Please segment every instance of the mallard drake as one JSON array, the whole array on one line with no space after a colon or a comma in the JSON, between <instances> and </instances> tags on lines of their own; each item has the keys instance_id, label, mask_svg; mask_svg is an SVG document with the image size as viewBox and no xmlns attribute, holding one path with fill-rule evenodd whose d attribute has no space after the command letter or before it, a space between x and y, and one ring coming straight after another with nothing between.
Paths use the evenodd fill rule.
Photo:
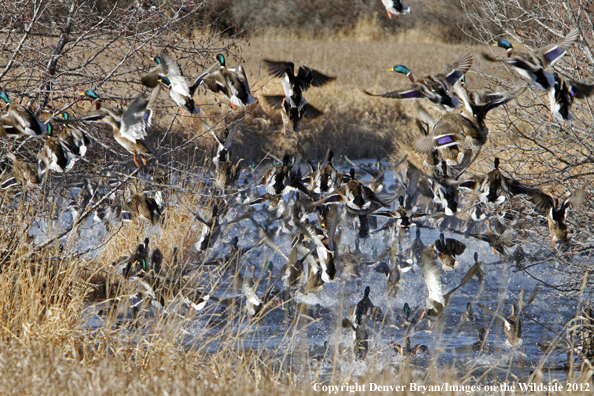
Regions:
<instances>
[{"instance_id":1,"label":"mallard drake","mask_svg":"<svg viewBox=\"0 0 594 396\"><path fill-rule=\"evenodd\" d=\"M134 253L130 256L125 265L123 269L122 274L126 279L136 276L141 276L146 273L150 269L148 268L149 262L149 238L145 238L143 243L139 244L136 249Z\"/></svg>"},{"instance_id":2,"label":"mallard drake","mask_svg":"<svg viewBox=\"0 0 594 396\"><path fill-rule=\"evenodd\" d=\"M473 311L472 305L469 301L466 306L466 309L462 316L461 320L467 322L473 322L475 321L475 317Z\"/></svg>"},{"instance_id":3,"label":"mallard drake","mask_svg":"<svg viewBox=\"0 0 594 396\"><path fill-rule=\"evenodd\" d=\"M0 185L0 189L6 189L20 183L24 187L31 187L38 186L40 183L37 173L36 165L32 163L19 161L14 153L8 152L7 157L11 159L13 163L13 177L6 180Z\"/></svg>"},{"instance_id":4,"label":"mallard drake","mask_svg":"<svg viewBox=\"0 0 594 396\"><path fill-rule=\"evenodd\" d=\"M304 65L300 65L297 75L295 75L295 66L293 62L281 61L274 61L265 59L264 61L271 75L281 78L281 81L285 95L284 96L273 96L265 95L264 97L271 106L276 109L282 109L283 124L285 128L284 133L286 134L287 127L294 132L300 132L299 122L302 117L313 118L320 116L323 113L307 103L301 92L308 90L309 86L320 87L336 79Z\"/></svg>"},{"instance_id":5,"label":"mallard drake","mask_svg":"<svg viewBox=\"0 0 594 396\"><path fill-rule=\"evenodd\" d=\"M408 327L413 326L417 324L417 319L411 316L412 312L410 307L408 303L405 303L403 307L403 312L404 316L402 318L400 322L403 327Z\"/></svg>"},{"instance_id":6,"label":"mallard drake","mask_svg":"<svg viewBox=\"0 0 594 396\"><path fill-rule=\"evenodd\" d=\"M155 199L143 193L137 193L132 195L128 201L124 203L122 211L122 219L125 221L131 221L136 218L144 219L154 225L162 214L161 209Z\"/></svg>"},{"instance_id":7,"label":"mallard drake","mask_svg":"<svg viewBox=\"0 0 594 396\"><path fill-rule=\"evenodd\" d=\"M506 49L508 58L503 59L499 59L487 54L482 54L485 59L492 62L501 62L511 66L523 77L532 83L535 88L544 91L554 88L555 83L553 74L544 72L547 67L552 66L565 55L568 50L575 44L579 36L579 32L576 27L569 32L565 38L555 43L533 51L529 49L525 52L519 52L514 49L512 44L506 40L500 40L491 45Z\"/></svg>"},{"instance_id":8,"label":"mallard drake","mask_svg":"<svg viewBox=\"0 0 594 396\"><path fill-rule=\"evenodd\" d=\"M76 161L75 157L70 152L65 143L61 141L58 137L52 136L53 129L50 123L48 123L47 128L48 138L45 142L41 150L37 155L38 163L38 171L39 175L44 174L49 169L62 173L71 169L74 165Z\"/></svg>"},{"instance_id":9,"label":"mallard drake","mask_svg":"<svg viewBox=\"0 0 594 396\"><path fill-rule=\"evenodd\" d=\"M574 118L569 112L575 98L579 99L583 99L590 96L594 93L594 85L591 85L577 82L573 80L563 79L556 73L553 73L554 79L554 87L549 91L550 109L551 112L548 119L548 125L550 125L551 118L554 116L555 119L564 124L566 121L570 121Z\"/></svg>"},{"instance_id":10,"label":"mallard drake","mask_svg":"<svg viewBox=\"0 0 594 396\"><path fill-rule=\"evenodd\" d=\"M568 208L579 208L585 197L585 190L581 189L575 190L567 199L560 199L554 198L539 189L526 187L516 184L511 188L512 194L522 194L529 195L531 200L537 208L548 211L547 215L549 230L552 238L551 241L554 245L555 242L565 242L569 240L568 230L565 221Z\"/></svg>"},{"instance_id":11,"label":"mallard drake","mask_svg":"<svg viewBox=\"0 0 594 396\"><path fill-rule=\"evenodd\" d=\"M400 0L382 0L383 5L385 6L388 17L391 19L391 15L394 14L397 19L400 14L404 15L410 13L410 7L402 4Z\"/></svg>"},{"instance_id":12,"label":"mallard drake","mask_svg":"<svg viewBox=\"0 0 594 396\"><path fill-rule=\"evenodd\" d=\"M42 122L27 108L10 101L7 93L3 91L0 94L0 98L6 103L7 111L1 118L4 131L11 136L27 135L29 136L38 137L47 132L47 124Z\"/></svg>"},{"instance_id":13,"label":"mallard drake","mask_svg":"<svg viewBox=\"0 0 594 396\"><path fill-rule=\"evenodd\" d=\"M60 115L64 123L64 126L59 136L60 140L67 146L69 151L74 155L78 157L82 157L86 154L87 148L90 144L89 140L85 133L80 129L73 127L69 122L70 118L68 112L62 112Z\"/></svg>"},{"instance_id":14,"label":"mallard drake","mask_svg":"<svg viewBox=\"0 0 594 396\"><path fill-rule=\"evenodd\" d=\"M152 157L153 155L151 151L146 145L143 139L147 136L151 122L153 112L153 108L160 89L158 85L152 92L148 100L146 99L145 95L139 95L127 108L120 122L109 112L102 110L92 112L80 118L82 121L107 123L112 127L114 139L129 152L133 154L135 163L139 168L140 166L136 156L140 155L143 162L146 166L146 161L145 156Z\"/></svg>"},{"instance_id":15,"label":"mallard drake","mask_svg":"<svg viewBox=\"0 0 594 396\"><path fill-rule=\"evenodd\" d=\"M364 90L367 95L390 98L405 99L427 99L436 104L444 106L448 111L459 106L459 99L449 95L449 91L456 83L470 68L472 64L472 55L469 53L459 57L452 65L448 66L438 73L419 78L416 78L406 66L402 65L397 65L387 71L405 74L409 78L412 83L409 87L381 94L373 94Z\"/></svg>"},{"instance_id":16,"label":"mallard drake","mask_svg":"<svg viewBox=\"0 0 594 396\"><path fill-rule=\"evenodd\" d=\"M439 260L442 264L444 270L454 270L459 266L459 262L454 258L457 256L462 254L466 249L466 245L453 238L449 238L445 239L443 233L440 234L440 239L434 242L435 248L438 252L437 255Z\"/></svg>"},{"instance_id":17,"label":"mallard drake","mask_svg":"<svg viewBox=\"0 0 594 396\"><path fill-rule=\"evenodd\" d=\"M304 65L300 65L297 75L295 75L295 66L293 62L281 61L275 61L264 59L266 65L270 74L281 79L286 99L291 107L296 107L301 108L305 104L305 100L302 95L302 91L307 91L311 86L318 87L322 86L336 79L336 77L328 76L314 69Z\"/></svg>"},{"instance_id":18,"label":"mallard drake","mask_svg":"<svg viewBox=\"0 0 594 396\"><path fill-rule=\"evenodd\" d=\"M165 50L161 50L160 54L151 59L157 63L157 66L150 70L149 73L142 77L141 83L150 88L155 88L159 83L163 83L168 90L171 98L183 111L193 115L198 115L200 112L192 98L194 91L191 91L176 60L170 57Z\"/></svg>"},{"instance_id":19,"label":"mallard drake","mask_svg":"<svg viewBox=\"0 0 594 396\"><path fill-rule=\"evenodd\" d=\"M94 90L90 89L80 92L79 95L88 97L88 98L92 99L92 106L91 111L102 111L108 114L115 120L120 123L123 116L124 111L122 109L113 107L107 106L103 103L103 101Z\"/></svg>"},{"instance_id":20,"label":"mallard drake","mask_svg":"<svg viewBox=\"0 0 594 396\"><path fill-rule=\"evenodd\" d=\"M249 84L243 68L240 64L236 69L227 68L225 58L221 53L214 57L217 62L196 79L195 83L190 88L190 92L191 96L202 83L206 83L207 87L212 91L216 93L221 92L228 98L233 108L237 106L248 106L254 103L254 99L250 92Z\"/></svg>"}]
</instances>

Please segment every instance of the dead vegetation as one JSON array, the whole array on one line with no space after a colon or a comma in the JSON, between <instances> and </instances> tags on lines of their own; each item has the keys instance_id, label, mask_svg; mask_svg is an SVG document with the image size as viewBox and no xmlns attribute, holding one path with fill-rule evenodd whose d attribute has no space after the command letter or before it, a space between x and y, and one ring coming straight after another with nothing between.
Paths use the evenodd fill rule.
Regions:
<instances>
[{"instance_id":1,"label":"dead vegetation","mask_svg":"<svg viewBox=\"0 0 594 396\"><path fill-rule=\"evenodd\" d=\"M0 297L3 303L0 309L0 394L101 394L208 394L310 393L314 383L351 384L356 376L339 368L337 362L350 360L349 351L334 347L330 353L335 362L330 376L311 365L308 349L295 344L294 336L302 336L309 324L306 312L298 312L291 319L288 332L276 348L249 347L255 335L245 329L252 325L241 309L220 322L196 325L196 315L170 317L162 313L134 318L126 300L138 290L135 284L122 281L112 265L122 255L131 254L152 229L141 221L116 226L84 253L100 252L91 258L81 253L75 242L94 226L55 221L68 216L62 213L70 184L85 177L98 181L109 177L103 174L104 163L122 184L137 184L151 194L162 190L172 202L179 193L200 215L207 216L214 200L199 181L207 177L211 143L199 121L178 113L165 94L157 105L155 132L149 142L161 155L145 174L131 176L130 158L111 138L111 132L106 127L88 128L96 143L88 163L77 164L77 170L66 176L52 175L52 185L17 196L13 191L0 192ZM403 62L419 75L435 72L465 51L482 52L484 47L442 44L455 39L444 35L443 21L421 22L428 15L442 15L449 2L417 2L410 4L419 17L386 22L380 1L362 2L369 17L362 22L350 21L352 29L334 30L338 23L322 29L313 24L296 31L298 20L260 30L248 41L239 44L233 37L223 40L206 26L194 27L189 36L182 38L171 32L161 38L154 33L131 35L138 21L131 17L108 27L114 31L124 27L112 44L107 45L108 29L66 52L54 77L46 78L47 55L54 50L55 42L39 33L29 44L45 57L20 61L2 81L2 88L25 105L44 99L43 81L52 86L46 103L52 116L65 109L75 115L87 112L89 105L77 93L92 86L111 103L123 107L142 90L138 84L132 84L151 65L150 58L162 46L172 46L189 80L209 65L212 53L227 52L234 65L240 63L246 67L254 96L281 93L282 87L266 75L261 62L263 57L309 65L338 78L333 84L306 92L308 101L326 113L317 120L307 121L302 134L283 136L280 115L266 106L250 108L243 129L237 134L233 155L257 163L266 152L294 152L298 140L313 159L320 159L330 145L338 155L347 154L354 158L417 157L409 145L419 136L413 121L414 104L365 96L361 89L381 92L407 85L407 78L384 70ZM580 105L573 128L562 129L546 128L547 97L533 92L489 117L491 139L471 173L490 169L493 155L502 158L504 172L559 196L573 188L592 186L589 105ZM192 214L180 208L165 212L158 233L151 234L151 246L160 248L167 268L196 266L203 258L191 250L200 232ZM388 385L443 382L466 385L482 380L438 365L438 358L422 375L408 367L365 374L365 381ZM221 98L200 90L197 101L208 124L218 123L229 110ZM578 295L593 282L583 276L588 266L574 264L570 252L557 252L559 261L570 266L568 273L570 292ZM497 88L514 84L515 76L496 81L487 79L494 71L477 63L469 78L469 86ZM592 235L592 204L590 199L571 225L582 236ZM33 141L4 143L3 150L17 150L32 159L41 142ZM569 373L568 382L590 382L591 369L585 362L582 371ZM197 279L210 278L209 287L219 286L215 270L204 267L194 274ZM89 320L89 303L105 302L100 323ZM261 15L244 15L237 12L237 19L260 26ZM19 42L4 32L5 46L15 47ZM42 223L43 235L30 235L31 226ZM229 3L227 10L244 9L246 1ZM370 368L383 351L377 350L368 357ZM7 50L0 58L3 66L11 59ZM71 226L75 229L62 238L56 237ZM178 289L163 296L174 301ZM9 173L9 166L3 155L3 172ZM323 5L330 14L335 2ZM222 303L214 302L212 310L222 309ZM72 70L65 67L71 64L84 66ZM92 63L85 64L94 53L98 55ZM51 114L39 109L46 120ZM175 8L162 14L173 15ZM331 39L314 40L321 35Z\"/></svg>"}]
</instances>

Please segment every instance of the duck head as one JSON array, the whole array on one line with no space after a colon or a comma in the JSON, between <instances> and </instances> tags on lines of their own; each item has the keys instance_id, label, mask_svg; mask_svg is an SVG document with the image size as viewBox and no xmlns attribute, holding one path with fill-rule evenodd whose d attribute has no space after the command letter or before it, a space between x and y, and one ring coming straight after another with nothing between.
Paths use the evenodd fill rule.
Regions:
<instances>
[{"instance_id":1,"label":"duck head","mask_svg":"<svg viewBox=\"0 0 594 396\"><path fill-rule=\"evenodd\" d=\"M171 81L165 76L161 76L158 78L158 82L162 83L168 88L172 87L171 86Z\"/></svg>"},{"instance_id":2,"label":"duck head","mask_svg":"<svg viewBox=\"0 0 594 396\"><path fill-rule=\"evenodd\" d=\"M513 46L509 41L502 39L490 45L500 47L506 49L507 55L509 57L511 57L513 52Z\"/></svg>"},{"instance_id":3,"label":"duck head","mask_svg":"<svg viewBox=\"0 0 594 396\"><path fill-rule=\"evenodd\" d=\"M406 318L409 318L411 311L411 309L408 303L405 303L403 309L404 314Z\"/></svg>"},{"instance_id":4,"label":"duck head","mask_svg":"<svg viewBox=\"0 0 594 396\"><path fill-rule=\"evenodd\" d=\"M220 54L217 54L217 55L213 57L222 65L220 66L225 66L225 59L224 55Z\"/></svg>"},{"instance_id":5,"label":"duck head","mask_svg":"<svg viewBox=\"0 0 594 396\"><path fill-rule=\"evenodd\" d=\"M8 96L6 92L0 92L0 97L6 104L10 103L9 97Z\"/></svg>"},{"instance_id":6,"label":"duck head","mask_svg":"<svg viewBox=\"0 0 594 396\"><path fill-rule=\"evenodd\" d=\"M513 48L512 44L508 41L503 39L499 39L496 43L491 44L491 46L495 46L503 48L507 50L513 49Z\"/></svg>"},{"instance_id":7,"label":"duck head","mask_svg":"<svg viewBox=\"0 0 594 396\"><path fill-rule=\"evenodd\" d=\"M89 89L85 91L80 93L81 96L86 96L94 100L100 99L99 98L99 96L91 89Z\"/></svg>"},{"instance_id":8,"label":"duck head","mask_svg":"<svg viewBox=\"0 0 594 396\"><path fill-rule=\"evenodd\" d=\"M407 75L411 72L410 71L406 66L402 65L397 65L392 68L393 69L388 69L388 71L392 71L398 73L405 74L403 75Z\"/></svg>"}]
</instances>

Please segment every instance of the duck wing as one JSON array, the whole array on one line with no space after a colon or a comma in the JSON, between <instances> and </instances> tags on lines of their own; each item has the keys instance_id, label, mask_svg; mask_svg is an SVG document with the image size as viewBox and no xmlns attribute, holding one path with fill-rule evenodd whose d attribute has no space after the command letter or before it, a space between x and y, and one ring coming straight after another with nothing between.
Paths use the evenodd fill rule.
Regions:
<instances>
[{"instance_id":1,"label":"duck wing","mask_svg":"<svg viewBox=\"0 0 594 396\"><path fill-rule=\"evenodd\" d=\"M290 75L289 79L293 79L295 67L293 62L283 61L274 61L267 59L263 59L264 62L268 70L269 74L275 77L282 78L287 74Z\"/></svg>"},{"instance_id":2,"label":"duck wing","mask_svg":"<svg viewBox=\"0 0 594 396\"><path fill-rule=\"evenodd\" d=\"M579 36L577 28L574 28L561 40L556 43L546 46L535 51L535 55L538 56L539 60L541 61L544 68L551 66L564 56L567 51L575 44Z\"/></svg>"},{"instance_id":3,"label":"duck wing","mask_svg":"<svg viewBox=\"0 0 594 396\"><path fill-rule=\"evenodd\" d=\"M572 80L568 80L569 86L569 91L574 98L581 99L591 96L594 92L594 85L585 84Z\"/></svg>"},{"instance_id":4,"label":"duck wing","mask_svg":"<svg viewBox=\"0 0 594 396\"><path fill-rule=\"evenodd\" d=\"M281 109L282 107L283 99L285 99L285 95L264 95L264 98L267 103L274 109Z\"/></svg>"},{"instance_id":5,"label":"duck wing","mask_svg":"<svg viewBox=\"0 0 594 396\"><path fill-rule=\"evenodd\" d=\"M160 64L155 67L151 69L148 73L141 78L141 84L149 88L155 88L159 83L159 78L165 74L163 69L163 65Z\"/></svg>"},{"instance_id":6,"label":"duck wing","mask_svg":"<svg viewBox=\"0 0 594 396\"><path fill-rule=\"evenodd\" d=\"M303 84L303 89L306 90L311 86L318 87L322 86L336 79L335 77L328 76L314 69L304 65L300 65L297 77Z\"/></svg>"},{"instance_id":7,"label":"duck wing","mask_svg":"<svg viewBox=\"0 0 594 396\"><path fill-rule=\"evenodd\" d=\"M301 113L302 111L302 116L308 119L313 119L323 115L323 112L315 107L308 103L306 103L302 106Z\"/></svg>"},{"instance_id":8,"label":"duck wing","mask_svg":"<svg viewBox=\"0 0 594 396\"><path fill-rule=\"evenodd\" d=\"M171 89L184 96L189 97L190 93L187 83L179 66L176 60L175 60L168 55L166 51L162 50L160 54L160 58L162 62L162 68L164 73L171 82Z\"/></svg>"},{"instance_id":9,"label":"duck wing","mask_svg":"<svg viewBox=\"0 0 594 396\"><path fill-rule=\"evenodd\" d=\"M462 55L452 64L446 67L440 72L434 75L439 79L443 79L448 82L448 84L452 86L465 74L466 74L472 65L473 59L471 53L467 53Z\"/></svg>"},{"instance_id":10,"label":"duck wing","mask_svg":"<svg viewBox=\"0 0 594 396\"><path fill-rule=\"evenodd\" d=\"M422 273L423 279L427 287L428 291L428 295L427 299L437 302L444 306L445 306L445 300L442 292L441 275L441 270L434 260L425 260L424 256ZM430 246L425 249L433 249L433 246Z\"/></svg>"},{"instance_id":11,"label":"duck wing","mask_svg":"<svg viewBox=\"0 0 594 396\"><path fill-rule=\"evenodd\" d=\"M148 102L144 96L145 95L139 95L128 107L122 118L120 132L123 137L134 143L138 140L144 139L147 135L147 129L145 121L145 116L147 108ZM146 120L149 121L150 117Z\"/></svg>"}]
</instances>

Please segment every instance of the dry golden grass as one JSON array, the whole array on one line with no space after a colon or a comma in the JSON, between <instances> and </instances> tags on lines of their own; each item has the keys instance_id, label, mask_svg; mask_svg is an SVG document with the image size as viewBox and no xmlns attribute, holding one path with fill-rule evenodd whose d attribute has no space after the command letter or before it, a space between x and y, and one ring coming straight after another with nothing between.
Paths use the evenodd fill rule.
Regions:
<instances>
[{"instance_id":1,"label":"dry golden grass","mask_svg":"<svg viewBox=\"0 0 594 396\"><path fill-rule=\"evenodd\" d=\"M308 352L299 350L307 374L300 376L302 365L287 369L274 351L242 349L236 346L250 338L238 326L234 315L214 334L188 334L193 317L173 319L158 315L150 319L123 320L116 315L126 310L115 307L105 315L105 325L97 330L88 328L88 318L82 315L83 309L91 302L134 294L134 287L103 271L114 271L110 265L121 255L131 253L151 229L140 221L127 224L104 246L99 256L91 262L68 256L70 245L63 251L54 243L32 255L25 227L38 215L32 202L14 212L9 205L8 192L2 192L0 207L6 215L1 218L0 252L13 251L12 257L2 264L0 276L0 362L0 394L239 394L311 394L313 383L320 381L319 373L309 365ZM362 40L302 41L252 39L242 52L254 96L283 93L279 81L270 79L262 66L263 57L309 65L338 79L324 88L313 88L305 94L308 101L326 113L317 120L306 121L301 135L283 136L280 115L264 105L263 109L252 109L234 145L234 156L258 160L266 150L295 152L296 141L300 140L312 158L320 158L330 144L336 153L359 157L408 156L420 162L409 146L419 136L413 121L414 102L367 97L361 89L382 92L406 86L406 77L385 71L399 62L421 75L437 71L469 49L463 46L428 43L409 43L396 40L368 41ZM163 253L166 265L171 267L174 246L180 249L180 263L200 261L190 250L200 231L190 213L178 208L166 213L159 233L151 234L151 248L158 247ZM374 357L370 355L364 381L388 385L448 383L470 385L475 380L472 376L460 377L455 368L439 367L437 358L423 374L403 366L393 371L376 372L372 369ZM497 131L493 121L493 138L485 149L484 161L477 162L476 169L490 167L489 153L496 153L503 158L513 158L516 152L501 152L502 148L514 142L527 148L524 140ZM170 135L170 143L178 143L203 131L200 123L188 117L179 117L180 130ZM206 218L211 204L210 197L201 197L199 184L189 205ZM337 385L356 380L356 375L336 369L326 382ZM165 129L171 121L171 104L169 98L162 98L159 125ZM211 122L228 109L225 104L203 110ZM222 98L207 93L197 100L201 103L211 103ZM332 351L334 358L345 358L345 351ZM208 350L208 345L221 345L215 352ZM204 147L211 144L210 138L202 138ZM522 131L530 134L531 126L524 125ZM579 383L579 372L569 379ZM189 152L184 159L195 159L196 155ZM522 171L521 165L507 171ZM528 158L519 164L530 163Z\"/></svg>"},{"instance_id":2,"label":"dry golden grass","mask_svg":"<svg viewBox=\"0 0 594 396\"><path fill-rule=\"evenodd\" d=\"M438 71L468 50L467 46L400 42L392 40L368 42L345 40L338 41L302 40L293 41L284 39L276 40L256 38L249 40L249 45L244 46L242 54L253 94L258 100L263 110L256 110L247 120L234 147L234 155L248 159L255 159L261 156L260 146L267 151L272 148L277 152L295 152L297 140L301 143L312 158L321 158L330 144L337 155L347 154L355 158L383 158L402 148L402 143L408 144L418 132L411 117L414 113L414 102L373 97L363 94L365 89L379 93L407 86L407 77L386 71L398 63L408 65L415 73L422 75ZM336 77L335 81L321 88L311 88L304 95L310 104L323 111L324 115L314 120L304 120L302 133L283 136L279 111L271 109L263 100L262 94L283 94L279 79L271 79L261 60L265 59L293 61L296 66L304 64ZM401 150L398 155L408 152Z\"/></svg>"}]
</instances>

